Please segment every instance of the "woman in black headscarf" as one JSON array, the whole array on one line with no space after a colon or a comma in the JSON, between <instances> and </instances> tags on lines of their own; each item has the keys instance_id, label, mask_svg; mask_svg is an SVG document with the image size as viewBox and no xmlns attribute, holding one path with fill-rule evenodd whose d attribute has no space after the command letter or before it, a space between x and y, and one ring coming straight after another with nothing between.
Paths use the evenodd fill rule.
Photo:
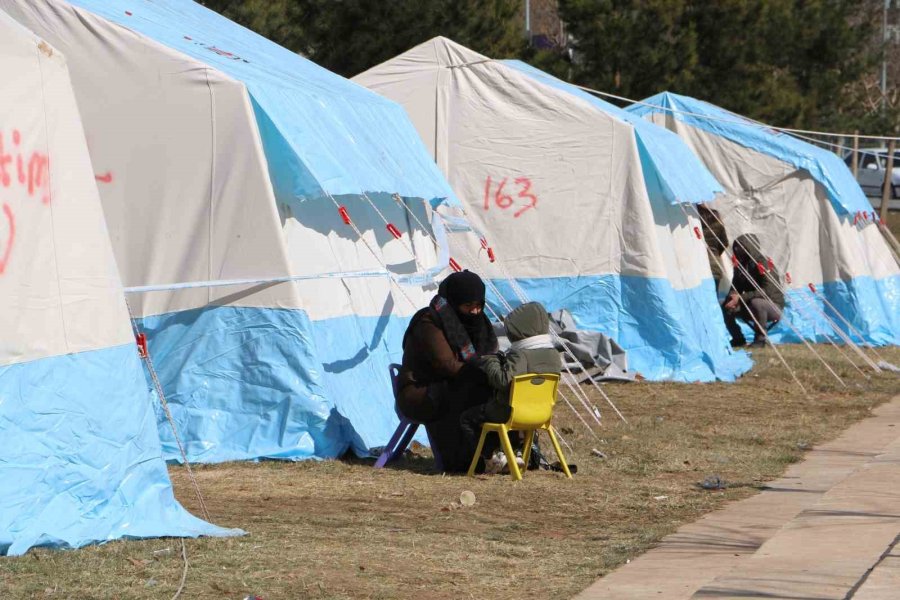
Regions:
<instances>
[{"instance_id":1,"label":"woman in black headscarf","mask_svg":"<svg viewBox=\"0 0 900 600\"><path fill-rule=\"evenodd\" d=\"M461 412L489 400L490 390L483 372L477 367L477 359L482 355L496 353L498 347L496 335L484 312L485 298L485 284L478 275L468 270L449 275L441 284L429 306L417 312L412 319L403 339L403 359L398 382L397 408L408 418L424 424L443 461L444 470L450 472L466 472L470 459L459 420Z\"/></svg>"}]
</instances>

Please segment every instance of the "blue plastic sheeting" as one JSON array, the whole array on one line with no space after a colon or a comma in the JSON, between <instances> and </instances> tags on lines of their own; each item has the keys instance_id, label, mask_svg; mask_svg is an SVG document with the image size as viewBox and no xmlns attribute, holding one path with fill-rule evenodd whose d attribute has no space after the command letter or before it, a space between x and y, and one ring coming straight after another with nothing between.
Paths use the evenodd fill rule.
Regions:
<instances>
[{"instance_id":1,"label":"blue plastic sheeting","mask_svg":"<svg viewBox=\"0 0 900 600\"><path fill-rule=\"evenodd\" d=\"M392 316L370 317L348 316L312 321L319 349L319 355L323 363L324 379L330 398L334 399L337 410L348 422L346 441L358 455L367 455L370 448L385 445L399 422L394 411L394 403L388 367L391 362L400 363L402 359L402 339L411 317ZM420 428L416 439L427 446L424 428Z\"/></svg>"},{"instance_id":2,"label":"blue plastic sheeting","mask_svg":"<svg viewBox=\"0 0 900 600\"><path fill-rule=\"evenodd\" d=\"M306 313L300 310L230 307L220 306L191 310L144 318L140 322L141 329L147 333L150 352L190 462L208 463L259 458L298 459L336 457L346 450L345 424L326 394L321 377L321 364L316 355L317 341ZM164 456L169 460L180 461L181 457L165 415L160 412L158 418Z\"/></svg>"},{"instance_id":3,"label":"blue plastic sheeting","mask_svg":"<svg viewBox=\"0 0 900 600\"><path fill-rule=\"evenodd\" d=\"M190 515L176 502L162 456L151 401L133 344L49 358L0 367L0 431L4 431L0 455L0 476L4 480L0 497L0 554L21 555L34 545L73 548L121 538L143 538L163 536L237 535L241 531L218 528Z\"/></svg>"},{"instance_id":4,"label":"blue plastic sheeting","mask_svg":"<svg viewBox=\"0 0 900 600\"><path fill-rule=\"evenodd\" d=\"M661 197L671 204L686 203L700 203L712 201L716 194L725 192L720 184L678 135L647 121L638 115L634 115L579 88L518 60L503 60L504 64L521 72L544 84L560 90L586 101L601 111L631 124L634 128L643 170L648 186L657 186Z\"/></svg>"},{"instance_id":5,"label":"blue plastic sheeting","mask_svg":"<svg viewBox=\"0 0 900 600\"><path fill-rule=\"evenodd\" d=\"M69 0L74 4L192 57L246 84L252 99L278 197L319 198L324 191L333 195L384 192L415 198L446 198L455 203L453 194L401 106L355 84L189 0Z\"/></svg>"},{"instance_id":6,"label":"blue plastic sheeting","mask_svg":"<svg viewBox=\"0 0 900 600\"><path fill-rule=\"evenodd\" d=\"M706 102L689 97L663 92L629 107L627 111L640 117L656 113L672 115L678 120L746 147L775 158L809 172L812 177L824 187L833 206L839 214L851 214L861 211L871 212L872 208L852 174L842 160L833 153L805 142Z\"/></svg>"},{"instance_id":7,"label":"blue plastic sheeting","mask_svg":"<svg viewBox=\"0 0 900 600\"><path fill-rule=\"evenodd\" d=\"M700 381L732 381L750 369L752 363L746 353L731 351L711 278L693 289L675 290L666 279L611 275L522 279L516 280L530 299L544 303L549 311L565 308L571 312L580 328L602 332L616 340L627 352L629 367L651 380ZM515 297L508 281L495 280L494 284L506 298Z\"/></svg>"},{"instance_id":8,"label":"blue plastic sheeting","mask_svg":"<svg viewBox=\"0 0 900 600\"><path fill-rule=\"evenodd\" d=\"M828 336L835 340L836 334L823 315L822 311L855 341L860 342L860 333L863 341L876 345L900 345L900 276L893 276L877 280L867 277L861 277L846 281L827 282L819 285L815 296L807 289L792 289L788 291L785 319L807 339L826 343ZM771 332L772 341L796 343L801 341L786 323L780 323ZM847 327L843 320L821 299L822 295L847 320L852 324L853 329ZM752 335L748 334L748 339L752 339Z\"/></svg>"}]
</instances>

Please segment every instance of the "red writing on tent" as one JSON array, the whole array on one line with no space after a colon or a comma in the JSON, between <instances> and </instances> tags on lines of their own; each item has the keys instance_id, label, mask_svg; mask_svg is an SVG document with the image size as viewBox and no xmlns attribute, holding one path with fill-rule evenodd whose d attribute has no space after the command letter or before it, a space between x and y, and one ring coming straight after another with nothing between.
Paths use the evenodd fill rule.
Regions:
<instances>
[{"instance_id":1,"label":"red writing on tent","mask_svg":"<svg viewBox=\"0 0 900 600\"><path fill-rule=\"evenodd\" d=\"M492 204L503 210L514 209L513 217L518 218L527 210L536 208L538 197L531 191L532 183L528 177L520 177L514 178L512 184L507 188L509 178L505 177L497 182L493 181L490 175L485 180L483 209L486 211L490 210ZM511 194L515 194L514 198Z\"/></svg>"},{"instance_id":2,"label":"red writing on tent","mask_svg":"<svg viewBox=\"0 0 900 600\"><path fill-rule=\"evenodd\" d=\"M50 204L50 190L49 157L45 154L35 151L29 152L22 149L22 136L18 130L14 130L7 136L0 130L0 186L8 188L17 184L27 189L28 195L32 197L39 196L44 204Z\"/></svg>"},{"instance_id":3,"label":"red writing on tent","mask_svg":"<svg viewBox=\"0 0 900 600\"><path fill-rule=\"evenodd\" d=\"M0 222L0 275L4 274L7 265L10 257L15 239L15 220L13 212L10 206L4 203L2 207L3 218Z\"/></svg>"}]
</instances>

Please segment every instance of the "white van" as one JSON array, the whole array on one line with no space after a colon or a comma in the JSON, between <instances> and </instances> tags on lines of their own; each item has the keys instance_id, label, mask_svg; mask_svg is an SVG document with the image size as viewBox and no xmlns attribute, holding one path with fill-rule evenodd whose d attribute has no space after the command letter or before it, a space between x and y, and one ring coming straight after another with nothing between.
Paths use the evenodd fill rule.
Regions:
<instances>
[{"instance_id":1,"label":"white van","mask_svg":"<svg viewBox=\"0 0 900 600\"><path fill-rule=\"evenodd\" d=\"M887 159L887 148L866 148L859 151L858 173L856 179L874 207L879 209L881 200ZM889 206L889 210L900 210L900 149L894 152L891 200ZM852 164L852 152L846 152L844 159L849 168Z\"/></svg>"}]
</instances>

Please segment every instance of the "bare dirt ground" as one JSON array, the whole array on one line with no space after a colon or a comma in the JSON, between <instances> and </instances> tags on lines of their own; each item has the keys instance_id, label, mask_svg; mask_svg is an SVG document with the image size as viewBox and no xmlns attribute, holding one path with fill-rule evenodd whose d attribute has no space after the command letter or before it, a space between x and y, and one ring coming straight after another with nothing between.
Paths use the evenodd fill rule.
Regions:
<instances>
[{"instance_id":1,"label":"bare dirt ground","mask_svg":"<svg viewBox=\"0 0 900 600\"><path fill-rule=\"evenodd\" d=\"M528 472L519 484L504 476L471 478L433 474L427 452L377 472L370 461L281 462L239 463L195 468L214 522L247 530L247 537L187 541L189 567L183 598L241 599L254 593L267 600L300 598L337 599L567 597L650 546L666 534L729 501L751 495L814 444L834 437L879 404L900 392L900 376L886 373L865 379L830 346L816 346L847 382L844 389L803 346L782 346L781 350L811 394L804 396L769 348L755 352L756 368L735 384L617 384L604 387L631 424L622 424L590 387L584 388L604 413L599 439L592 437L563 404L558 407L556 421L573 450L567 458L579 468L573 481L551 472ZM182 578L181 543L176 539L108 543L75 551L34 550L24 557L0 559L0 598L171 598ZM178 498L196 514L196 502L182 467L171 467ZM713 474L727 481L725 490L707 491L697 484ZM473 491L477 499L472 507L455 507L463 490ZM900 347L878 350L883 357L900 365ZM607 458L593 456L594 448Z\"/></svg>"}]
</instances>

